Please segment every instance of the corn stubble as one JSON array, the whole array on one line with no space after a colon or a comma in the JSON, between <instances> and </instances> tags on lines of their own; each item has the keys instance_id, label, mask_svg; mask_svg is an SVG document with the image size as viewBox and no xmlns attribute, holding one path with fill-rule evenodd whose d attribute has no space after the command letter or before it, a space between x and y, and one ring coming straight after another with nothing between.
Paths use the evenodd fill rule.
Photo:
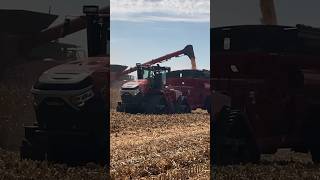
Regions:
<instances>
[{"instance_id":1,"label":"corn stubble","mask_svg":"<svg viewBox=\"0 0 320 180\"><path fill-rule=\"evenodd\" d=\"M191 114L161 115L132 115L111 111L111 174L113 178L118 179L130 178L137 179L148 179L157 178L170 179L174 178L183 179L209 179L209 145L210 141L209 134L209 115L203 111L196 111Z\"/></svg>"},{"instance_id":2,"label":"corn stubble","mask_svg":"<svg viewBox=\"0 0 320 180\"><path fill-rule=\"evenodd\" d=\"M210 143L209 122L209 115L204 111L199 110L189 114L163 115L135 115L116 112L113 110L120 99L119 94L120 83L110 88L110 106L112 109L110 113L111 153L111 174L114 179L174 179L209 179L209 147Z\"/></svg>"},{"instance_id":3,"label":"corn stubble","mask_svg":"<svg viewBox=\"0 0 320 180\"><path fill-rule=\"evenodd\" d=\"M62 179L106 179L107 177L106 170L93 164L88 163L85 167L68 167L62 164L53 164L45 162L42 162L27 160L20 161L18 153L10 152L0 149L0 179L45 179L49 180Z\"/></svg>"},{"instance_id":4,"label":"corn stubble","mask_svg":"<svg viewBox=\"0 0 320 180\"><path fill-rule=\"evenodd\" d=\"M254 179L259 180L259 179L274 180L282 179L287 180L287 179L294 180L298 180L302 179L309 180L313 180L320 179L320 166L312 163L310 154L300 153L295 153L287 149L279 149L276 154L272 155L262 155L261 160L259 164L255 164L237 165L214 168L212 174L218 179L227 180L231 179L248 180Z\"/></svg>"}]
</instances>

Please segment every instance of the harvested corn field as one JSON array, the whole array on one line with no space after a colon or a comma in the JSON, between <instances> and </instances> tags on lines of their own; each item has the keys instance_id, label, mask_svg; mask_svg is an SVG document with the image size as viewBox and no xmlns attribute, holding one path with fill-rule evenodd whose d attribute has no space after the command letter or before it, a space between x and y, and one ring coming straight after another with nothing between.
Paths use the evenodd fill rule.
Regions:
<instances>
[{"instance_id":1,"label":"harvested corn field","mask_svg":"<svg viewBox=\"0 0 320 180\"><path fill-rule=\"evenodd\" d=\"M63 164L55 164L49 163L45 161L43 162L27 160L20 161L18 152L11 152L0 149L0 179L6 180L25 179L44 179L48 180L67 179L73 180L86 179L107 179L106 169L91 163L89 163L85 166L81 167L69 167Z\"/></svg>"},{"instance_id":2,"label":"harvested corn field","mask_svg":"<svg viewBox=\"0 0 320 180\"><path fill-rule=\"evenodd\" d=\"M209 114L204 111L196 111L191 114L161 115L133 115L111 111L111 174L115 179L134 178L132 179L147 178L145 179L162 177L171 178L176 178L205 179L209 179L209 147L210 143L209 130Z\"/></svg>"},{"instance_id":3,"label":"harvested corn field","mask_svg":"<svg viewBox=\"0 0 320 180\"><path fill-rule=\"evenodd\" d=\"M302 179L309 180L315 180L320 179L320 166L312 163L310 154L300 153L295 153L290 151L286 149L280 149L276 154L272 155L262 155L261 162L258 164L252 164L231 166L221 167L214 169L216 175L216 179L227 180L235 179L240 180L257 179L288 180L286 179L294 180L298 180Z\"/></svg>"}]
</instances>

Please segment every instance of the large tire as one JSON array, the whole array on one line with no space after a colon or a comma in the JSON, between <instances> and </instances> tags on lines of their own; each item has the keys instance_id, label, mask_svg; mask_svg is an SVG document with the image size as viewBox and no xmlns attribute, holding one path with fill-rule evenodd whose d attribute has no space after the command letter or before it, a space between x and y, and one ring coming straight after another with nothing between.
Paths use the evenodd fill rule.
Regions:
<instances>
[{"instance_id":1,"label":"large tire","mask_svg":"<svg viewBox=\"0 0 320 180\"><path fill-rule=\"evenodd\" d=\"M217 120L213 126L213 135L215 140L213 164L218 165L226 165L244 163L255 163L259 162L260 158L260 154L255 143L251 133L250 133L249 129L245 123L244 115L241 114L240 111L231 109L225 106L220 113Z\"/></svg>"},{"instance_id":2,"label":"large tire","mask_svg":"<svg viewBox=\"0 0 320 180\"><path fill-rule=\"evenodd\" d=\"M209 114L211 113L211 99L208 97L206 101L205 106L206 109Z\"/></svg>"},{"instance_id":3,"label":"large tire","mask_svg":"<svg viewBox=\"0 0 320 180\"><path fill-rule=\"evenodd\" d=\"M36 142L32 143L29 141L25 139L23 139L22 142L20 149L20 159L23 160L25 159L34 160L42 161L45 160L45 156L46 154L44 150L42 148L40 144L36 144Z\"/></svg>"},{"instance_id":4,"label":"large tire","mask_svg":"<svg viewBox=\"0 0 320 180\"><path fill-rule=\"evenodd\" d=\"M109 113L106 111L107 107L107 103L103 101L96 100L95 103L95 107L101 107L99 108L91 109L90 111L97 115L95 117L98 121L93 127L92 131L95 140L94 147L89 147L89 153L91 148L92 149L94 158L93 158L95 163L99 164L104 166L104 165L108 164L109 160L110 160L108 154L110 148L110 144L108 141L110 140L110 136L109 129L110 129L109 124Z\"/></svg>"},{"instance_id":5,"label":"large tire","mask_svg":"<svg viewBox=\"0 0 320 180\"><path fill-rule=\"evenodd\" d=\"M303 136L305 145L306 145L310 152L312 156L312 159L313 163L318 164L320 163L320 143L318 139L318 138L320 134L319 130L320 126L319 117L318 113L320 108L319 109L318 105L314 105L309 107L306 120L304 121L303 128Z\"/></svg>"},{"instance_id":6,"label":"large tire","mask_svg":"<svg viewBox=\"0 0 320 180\"><path fill-rule=\"evenodd\" d=\"M169 110L169 106L168 106L164 97L160 95L156 95L154 96L150 96L147 100L145 105L144 110L146 114L168 114Z\"/></svg>"},{"instance_id":7,"label":"large tire","mask_svg":"<svg viewBox=\"0 0 320 180\"><path fill-rule=\"evenodd\" d=\"M313 163L318 164L320 163L320 146L314 146L316 147L311 147L310 150L312 157L312 159Z\"/></svg>"},{"instance_id":8,"label":"large tire","mask_svg":"<svg viewBox=\"0 0 320 180\"><path fill-rule=\"evenodd\" d=\"M116 108L116 111L119 112L124 112L124 108L122 104L118 104Z\"/></svg>"},{"instance_id":9,"label":"large tire","mask_svg":"<svg viewBox=\"0 0 320 180\"><path fill-rule=\"evenodd\" d=\"M136 106L132 107L134 106L129 106L125 104L120 104L122 105L118 105L116 109L117 112L123 112L132 114L136 114L139 113L139 107Z\"/></svg>"},{"instance_id":10,"label":"large tire","mask_svg":"<svg viewBox=\"0 0 320 180\"><path fill-rule=\"evenodd\" d=\"M75 166L84 165L90 162L104 166L108 164L109 160L107 146L95 141L98 141L92 137L88 137L88 140L86 137L81 143L79 139L74 142L66 141L62 141L56 140L56 142L51 141L50 144L51 144L51 148L50 148L47 156L48 160L48 161L56 163L63 163L67 164L71 166ZM87 141L90 140L92 141Z\"/></svg>"},{"instance_id":11,"label":"large tire","mask_svg":"<svg viewBox=\"0 0 320 180\"><path fill-rule=\"evenodd\" d=\"M188 103L186 98L184 97L179 97L175 106L175 112L178 113L191 113L192 111L190 105Z\"/></svg>"},{"instance_id":12,"label":"large tire","mask_svg":"<svg viewBox=\"0 0 320 180\"><path fill-rule=\"evenodd\" d=\"M139 113L138 107L132 107L124 106L124 111L123 112L131 114L135 114Z\"/></svg>"},{"instance_id":13,"label":"large tire","mask_svg":"<svg viewBox=\"0 0 320 180\"><path fill-rule=\"evenodd\" d=\"M74 166L83 165L89 162L93 162L97 164L104 165L108 164L109 160L108 154L109 148L109 142L108 142L110 134L109 133L109 115L107 111L107 104L104 99L97 97L99 98L92 99L87 102L87 106L84 112L84 117L87 121L82 125L83 131L89 134L79 134L81 135L73 134L68 135L56 134L50 134L48 138L49 139L48 146L49 146L47 156L48 161L59 163L65 163L69 165Z\"/></svg>"}]
</instances>

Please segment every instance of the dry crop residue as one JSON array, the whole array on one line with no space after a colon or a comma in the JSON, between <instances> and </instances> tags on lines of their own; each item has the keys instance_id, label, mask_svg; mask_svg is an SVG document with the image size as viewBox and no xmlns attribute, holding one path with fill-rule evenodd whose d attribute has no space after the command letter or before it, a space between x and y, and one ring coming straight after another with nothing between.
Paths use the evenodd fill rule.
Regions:
<instances>
[{"instance_id":1,"label":"dry crop residue","mask_svg":"<svg viewBox=\"0 0 320 180\"><path fill-rule=\"evenodd\" d=\"M131 178L135 179L142 178L180 178L201 179L209 179L209 147L210 143L209 130L209 114L204 111L196 111L191 114L161 115L133 115L111 111L111 174L115 179Z\"/></svg>"},{"instance_id":2,"label":"dry crop residue","mask_svg":"<svg viewBox=\"0 0 320 180\"><path fill-rule=\"evenodd\" d=\"M45 161L43 162L27 160L20 161L18 153L14 152L10 152L0 149L0 179L6 180L19 179L44 179L48 180L67 179L73 180L86 179L107 179L106 168L103 168L89 162L86 166L80 167L69 167L65 165L61 164L55 164L49 163Z\"/></svg>"},{"instance_id":3,"label":"dry crop residue","mask_svg":"<svg viewBox=\"0 0 320 180\"><path fill-rule=\"evenodd\" d=\"M288 180L286 179L295 180L316 180L320 179L320 166L312 163L310 154L300 153L296 153L292 152L287 149L280 149L276 154L272 155L262 155L261 161L259 164L255 164L239 165L220 167L213 169L216 179L227 180L234 180L232 179L241 180L247 180L251 179L256 180L264 179L271 180Z\"/></svg>"}]
</instances>

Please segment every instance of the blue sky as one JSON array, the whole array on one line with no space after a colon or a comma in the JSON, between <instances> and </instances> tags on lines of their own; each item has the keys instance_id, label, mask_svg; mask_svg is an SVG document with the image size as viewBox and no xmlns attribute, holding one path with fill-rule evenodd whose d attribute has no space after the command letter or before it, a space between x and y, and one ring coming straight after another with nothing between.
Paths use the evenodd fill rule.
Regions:
<instances>
[{"instance_id":1,"label":"blue sky","mask_svg":"<svg viewBox=\"0 0 320 180\"><path fill-rule=\"evenodd\" d=\"M111 0L110 4L111 8L111 64L121 64L130 66L134 66L138 62L142 63L147 61L175 51L183 49L188 44L192 44L194 48L198 69L209 69L210 65L210 23L210 0ZM173 69L187 69L191 68L190 60L185 56L174 58L170 61L162 64L164 66L169 66Z\"/></svg>"}]
</instances>

